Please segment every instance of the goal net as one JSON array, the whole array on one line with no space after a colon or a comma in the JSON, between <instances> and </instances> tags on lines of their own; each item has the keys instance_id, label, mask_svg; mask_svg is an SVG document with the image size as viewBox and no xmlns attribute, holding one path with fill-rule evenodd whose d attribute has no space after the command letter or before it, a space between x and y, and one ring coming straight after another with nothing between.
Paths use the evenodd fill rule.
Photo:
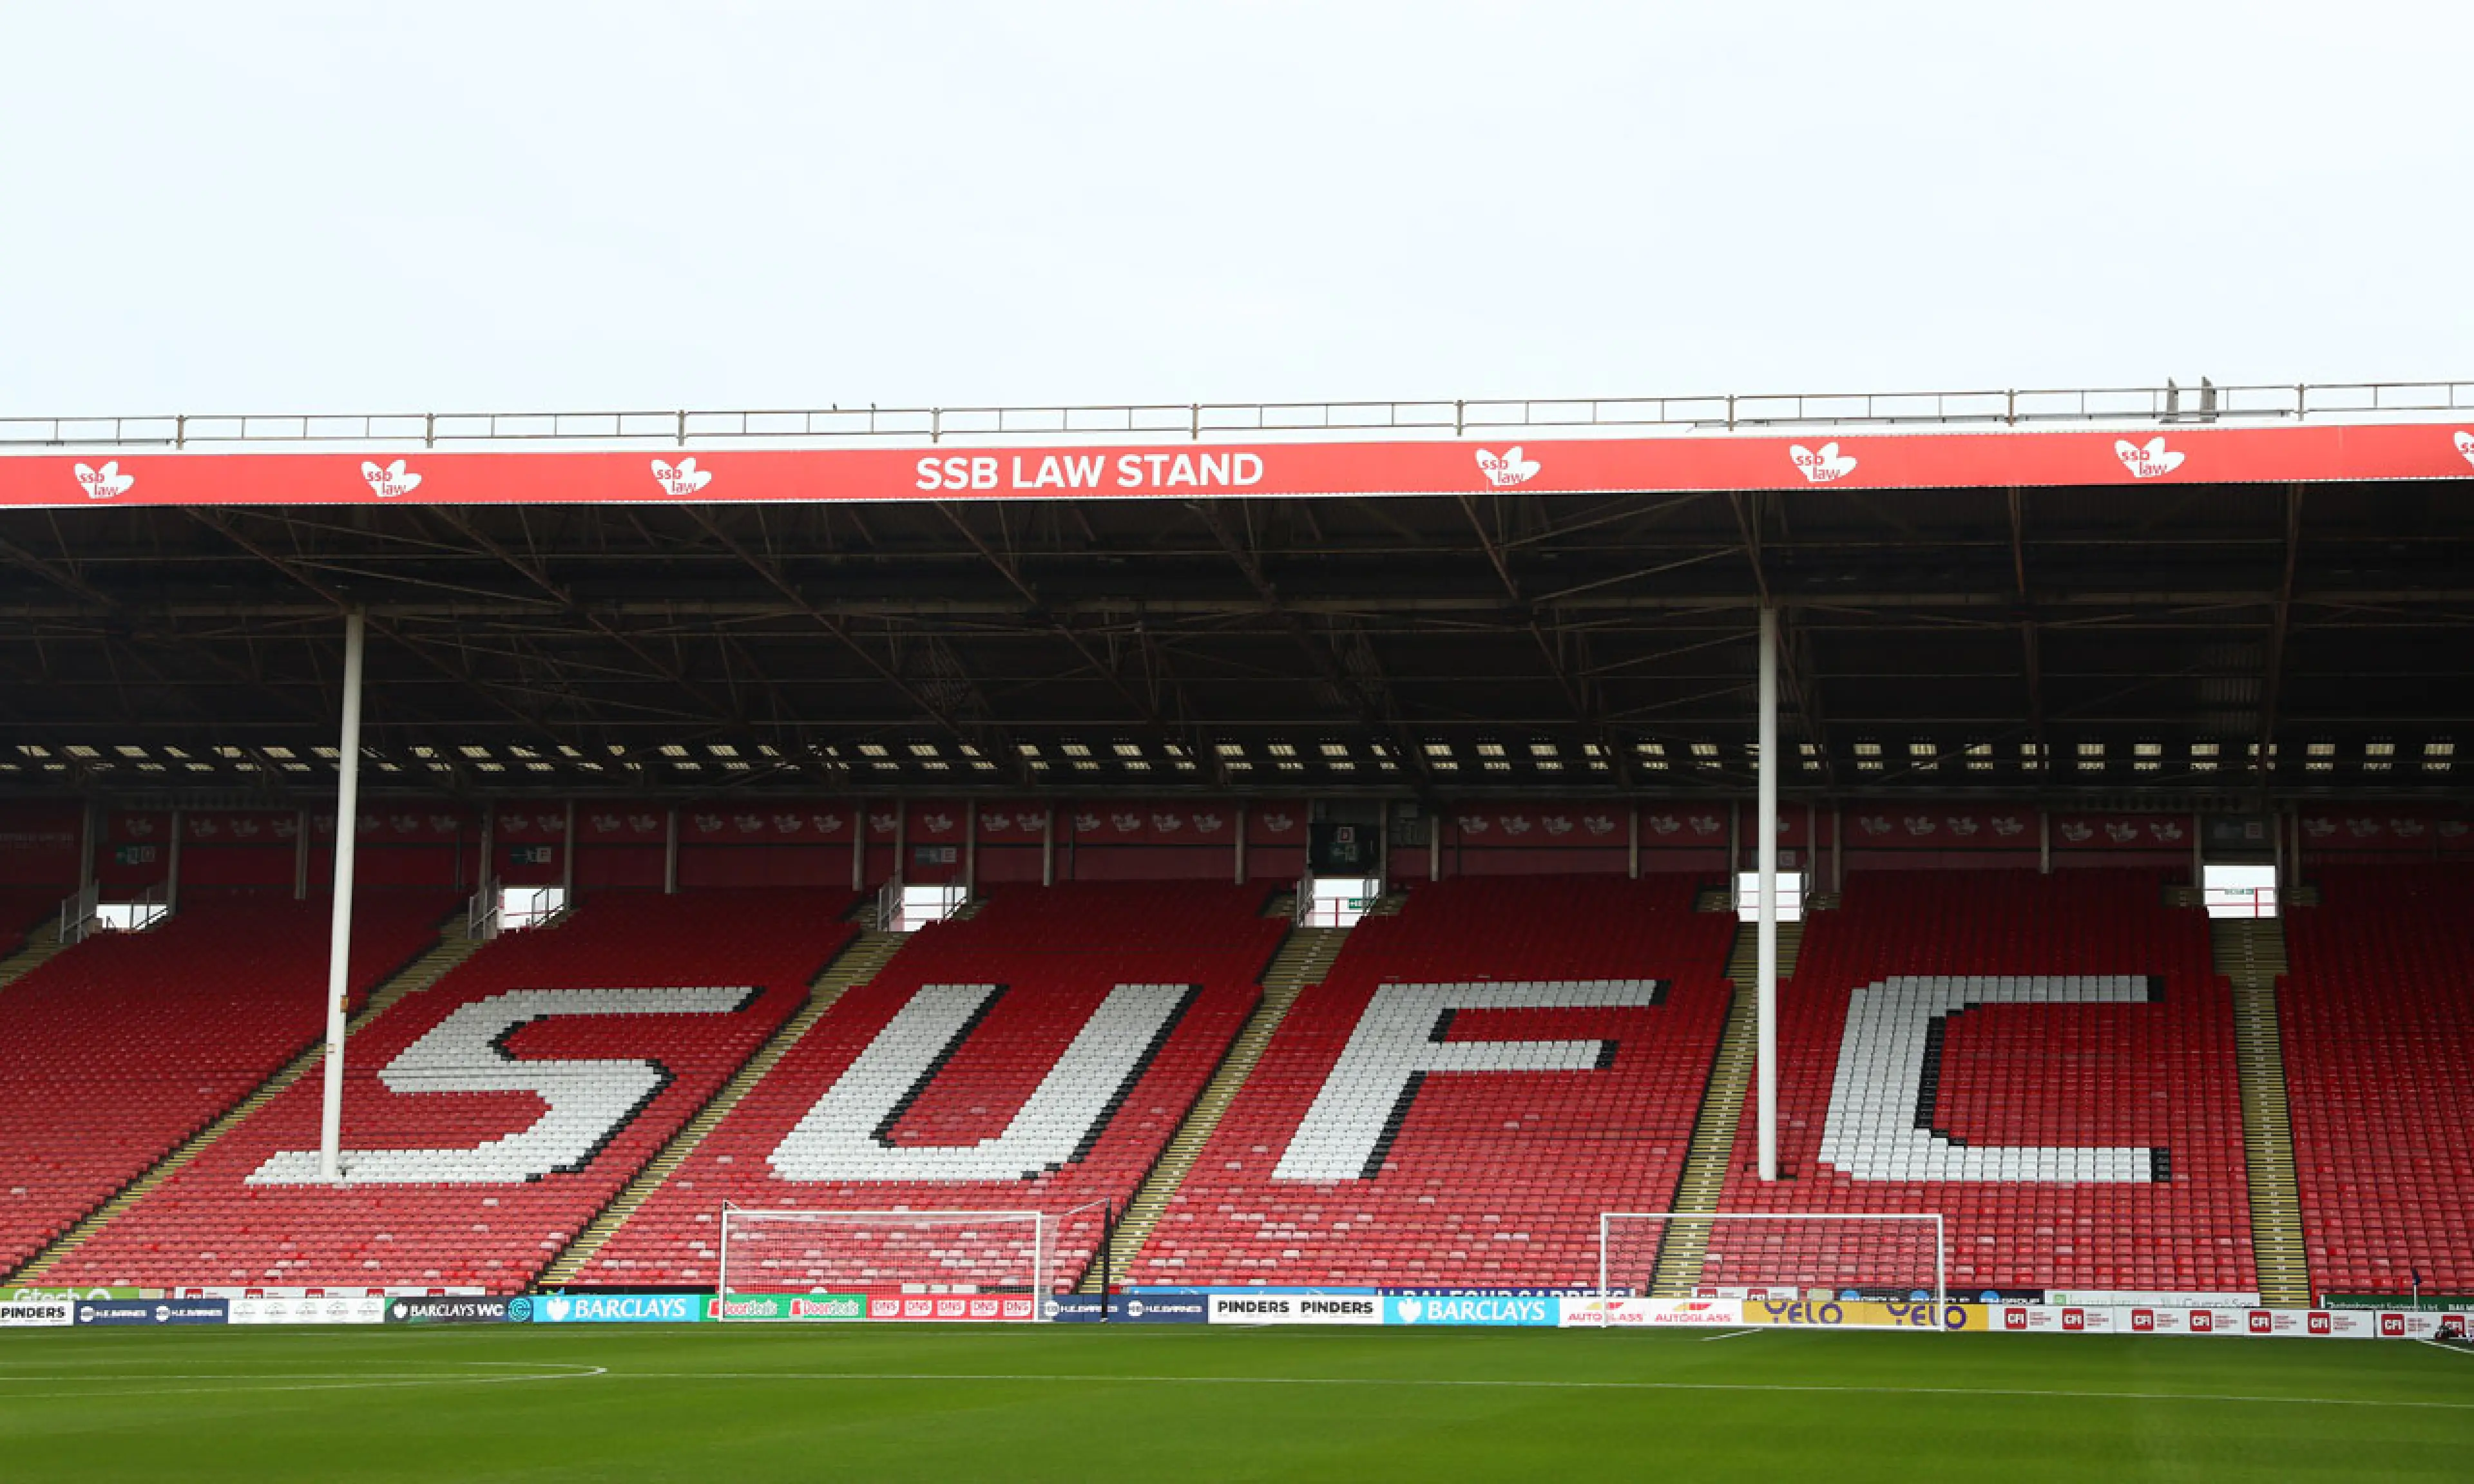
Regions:
<instances>
[{"instance_id":1,"label":"goal net","mask_svg":"<svg viewBox=\"0 0 2474 1484\"><path fill-rule=\"evenodd\" d=\"M1047 1318L1042 1301L1056 1287L1053 1256L1056 1217L1038 1211L753 1209L725 1204L721 1215L716 1317L727 1320L858 1319L1033 1320Z\"/></svg>"},{"instance_id":2,"label":"goal net","mask_svg":"<svg viewBox=\"0 0 2474 1484\"><path fill-rule=\"evenodd\" d=\"M1853 1328L1941 1328L1935 1317L1945 1313L1947 1260L1943 1217L1937 1213L1609 1212L1600 1214L1597 1290L1601 1298L1741 1302L1749 1321Z\"/></svg>"}]
</instances>

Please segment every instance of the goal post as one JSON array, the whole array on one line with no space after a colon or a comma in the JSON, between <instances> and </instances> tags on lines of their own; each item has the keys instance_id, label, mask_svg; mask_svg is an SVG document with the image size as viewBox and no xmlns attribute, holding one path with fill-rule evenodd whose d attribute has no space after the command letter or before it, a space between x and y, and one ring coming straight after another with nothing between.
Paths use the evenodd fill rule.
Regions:
<instances>
[{"instance_id":1,"label":"goal post","mask_svg":"<svg viewBox=\"0 0 2474 1484\"><path fill-rule=\"evenodd\" d=\"M751 1209L725 1203L720 1213L715 1317L737 1321L868 1318L1044 1320L1048 1317L1046 1301L1058 1287L1054 1253L1058 1217L1039 1210L843 1210Z\"/></svg>"},{"instance_id":2,"label":"goal post","mask_svg":"<svg viewBox=\"0 0 2474 1484\"><path fill-rule=\"evenodd\" d=\"M1597 1294L1600 1299L1634 1298L1738 1300L1783 1305L1781 1323L1817 1322L1839 1328L1915 1328L1915 1305L1929 1302L1932 1315L1948 1311L1946 1219L1934 1212L1610 1212L1599 1215ZM1828 1303L1837 1310L1832 1318L1813 1320L1803 1306Z\"/></svg>"}]
</instances>

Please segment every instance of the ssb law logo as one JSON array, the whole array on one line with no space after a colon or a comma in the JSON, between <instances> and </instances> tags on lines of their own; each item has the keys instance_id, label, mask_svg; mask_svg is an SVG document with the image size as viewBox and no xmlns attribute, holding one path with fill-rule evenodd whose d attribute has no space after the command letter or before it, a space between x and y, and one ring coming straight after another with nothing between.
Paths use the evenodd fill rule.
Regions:
<instances>
[{"instance_id":1,"label":"ssb law logo","mask_svg":"<svg viewBox=\"0 0 2474 1484\"><path fill-rule=\"evenodd\" d=\"M690 457L681 460L676 466L658 458L651 461L651 471L656 481L669 497L683 499L692 495L710 484L714 477L713 471L698 469L695 458Z\"/></svg>"},{"instance_id":2,"label":"ssb law logo","mask_svg":"<svg viewBox=\"0 0 2474 1484\"><path fill-rule=\"evenodd\" d=\"M1524 483L1538 473L1542 466L1539 461L1525 458L1523 447L1516 445L1499 455L1483 448L1476 450L1476 460L1480 468L1492 485L1500 488L1510 488Z\"/></svg>"},{"instance_id":3,"label":"ssb law logo","mask_svg":"<svg viewBox=\"0 0 2474 1484\"><path fill-rule=\"evenodd\" d=\"M398 459L384 468L373 461L363 461L360 473L375 494L382 499L409 494L423 483L423 475L408 470L405 460Z\"/></svg>"},{"instance_id":4,"label":"ssb law logo","mask_svg":"<svg viewBox=\"0 0 2474 1484\"><path fill-rule=\"evenodd\" d=\"M1823 444L1818 450L1808 449L1800 444L1791 445L1789 451L1791 461L1807 482L1815 485L1834 482L1853 472L1858 462L1852 454L1843 453L1836 442Z\"/></svg>"},{"instance_id":5,"label":"ssb law logo","mask_svg":"<svg viewBox=\"0 0 2474 1484\"><path fill-rule=\"evenodd\" d=\"M134 484L134 475L119 471L116 460L105 463L99 469L81 462L75 465L73 472L81 489L89 500L108 500L127 491Z\"/></svg>"},{"instance_id":6,"label":"ssb law logo","mask_svg":"<svg viewBox=\"0 0 2474 1484\"><path fill-rule=\"evenodd\" d=\"M2159 435L2143 445L2124 440L2117 440L2115 450L2118 458L2135 479L2158 478L2171 473L2181 466L2186 456L2183 452L2168 450L2164 437Z\"/></svg>"},{"instance_id":7,"label":"ssb law logo","mask_svg":"<svg viewBox=\"0 0 2474 1484\"><path fill-rule=\"evenodd\" d=\"M2454 433L2454 444L2459 453L2470 464L2474 464L2474 432L2460 430Z\"/></svg>"}]
</instances>

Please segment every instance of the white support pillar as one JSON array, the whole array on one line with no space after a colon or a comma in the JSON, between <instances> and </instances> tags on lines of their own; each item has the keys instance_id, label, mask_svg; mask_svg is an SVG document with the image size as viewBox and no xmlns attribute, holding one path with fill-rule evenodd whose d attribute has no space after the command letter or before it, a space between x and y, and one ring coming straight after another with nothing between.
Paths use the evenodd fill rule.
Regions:
<instances>
[{"instance_id":1,"label":"white support pillar","mask_svg":"<svg viewBox=\"0 0 2474 1484\"><path fill-rule=\"evenodd\" d=\"M1430 883L1440 879L1443 855L1441 835L1443 825L1443 818L1439 813L1430 820L1428 853L1428 879Z\"/></svg>"},{"instance_id":2,"label":"white support pillar","mask_svg":"<svg viewBox=\"0 0 2474 1484\"><path fill-rule=\"evenodd\" d=\"M184 830L184 811L176 807L171 813L171 823L163 902L165 912L176 913L179 909L182 837Z\"/></svg>"},{"instance_id":3,"label":"white support pillar","mask_svg":"<svg viewBox=\"0 0 2474 1484\"><path fill-rule=\"evenodd\" d=\"M867 829L867 806L864 799L853 800L853 833L851 870L851 890L856 894L865 892L865 852Z\"/></svg>"},{"instance_id":4,"label":"white support pillar","mask_svg":"<svg viewBox=\"0 0 2474 1484\"><path fill-rule=\"evenodd\" d=\"M678 886L679 811L674 805L667 810L666 821L664 889L666 895L677 895Z\"/></svg>"},{"instance_id":5,"label":"white support pillar","mask_svg":"<svg viewBox=\"0 0 2474 1484\"><path fill-rule=\"evenodd\" d=\"M962 882L967 897L975 897L977 884L976 874L978 842L977 838L979 812L975 804L966 800L962 804L965 826L965 837L962 869Z\"/></svg>"},{"instance_id":6,"label":"white support pillar","mask_svg":"<svg viewBox=\"0 0 2474 1484\"><path fill-rule=\"evenodd\" d=\"M2038 814L2040 864L2040 874L2049 875L2051 872L2051 850L2050 814L2049 809L2039 805Z\"/></svg>"},{"instance_id":7,"label":"white support pillar","mask_svg":"<svg viewBox=\"0 0 2474 1484\"><path fill-rule=\"evenodd\" d=\"M576 803L571 798L566 804L563 838L561 847L562 889L562 899L570 909L573 904L575 874L576 825Z\"/></svg>"},{"instance_id":8,"label":"white support pillar","mask_svg":"<svg viewBox=\"0 0 2474 1484\"><path fill-rule=\"evenodd\" d=\"M1775 608L1763 607L1759 615L1758 808L1756 821L1758 900L1757 927L1758 1119L1759 1178L1766 1183L1778 1179L1777 1125L1778 922L1778 619Z\"/></svg>"},{"instance_id":9,"label":"white support pillar","mask_svg":"<svg viewBox=\"0 0 2474 1484\"><path fill-rule=\"evenodd\" d=\"M347 613L335 835L335 858L327 988L327 1027L321 1132L321 1176L329 1183L340 1182L341 1119L354 865L357 829L361 704L364 680L365 615L355 609Z\"/></svg>"},{"instance_id":10,"label":"white support pillar","mask_svg":"<svg viewBox=\"0 0 2474 1484\"><path fill-rule=\"evenodd\" d=\"M305 900L307 896L309 850L311 827L310 817L306 810L299 810L295 817L295 900Z\"/></svg>"},{"instance_id":11,"label":"white support pillar","mask_svg":"<svg viewBox=\"0 0 2474 1484\"><path fill-rule=\"evenodd\" d=\"M1637 801L1628 802L1627 811L1628 834L1628 878L1637 880L1640 876L1639 813Z\"/></svg>"},{"instance_id":12,"label":"white support pillar","mask_svg":"<svg viewBox=\"0 0 2474 1484\"><path fill-rule=\"evenodd\" d=\"M1249 827L1249 810L1245 802L1240 801L1234 808L1235 827L1233 883L1242 887L1246 882L1248 871L1247 852L1247 839Z\"/></svg>"},{"instance_id":13,"label":"white support pillar","mask_svg":"<svg viewBox=\"0 0 2474 1484\"><path fill-rule=\"evenodd\" d=\"M1052 802L1044 809L1042 830L1041 884L1046 887L1055 885L1055 827L1056 805Z\"/></svg>"},{"instance_id":14,"label":"white support pillar","mask_svg":"<svg viewBox=\"0 0 2474 1484\"><path fill-rule=\"evenodd\" d=\"M2192 886L2195 890L2204 886L2204 852L2205 816L2195 811L2191 815L2192 844Z\"/></svg>"}]
</instances>

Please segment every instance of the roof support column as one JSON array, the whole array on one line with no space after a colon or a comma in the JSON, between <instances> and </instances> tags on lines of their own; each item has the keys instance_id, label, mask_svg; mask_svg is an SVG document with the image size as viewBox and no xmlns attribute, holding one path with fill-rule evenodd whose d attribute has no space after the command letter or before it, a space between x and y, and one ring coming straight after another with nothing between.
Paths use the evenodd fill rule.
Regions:
<instances>
[{"instance_id":1,"label":"roof support column","mask_svg":"<svg viewBox=\"0 0 2474 1484\"><path fill-rule=\"evenodd\" d=\"M333 892L331 914L321 1137L321 1178L339 1183L342 1101L354 865L357 829L361 706L364 679L366 616L356 608L346 614Z\"/></svg>"},{"instance_id":2,"label":"roof support column","mask_svg":"<svg viewBox=\"0 0 2474 1484\"><path fill-rule=\"evenodd\" d=\"M1778 612L1774 606L1763 606L1759 617L1758 805L1756 822L1758 898L1757 929L1758 1125L1759 1178L1766 1183L1778 1179L1777 1127L1778 916Z\"/></svg>"}]
</instances>

